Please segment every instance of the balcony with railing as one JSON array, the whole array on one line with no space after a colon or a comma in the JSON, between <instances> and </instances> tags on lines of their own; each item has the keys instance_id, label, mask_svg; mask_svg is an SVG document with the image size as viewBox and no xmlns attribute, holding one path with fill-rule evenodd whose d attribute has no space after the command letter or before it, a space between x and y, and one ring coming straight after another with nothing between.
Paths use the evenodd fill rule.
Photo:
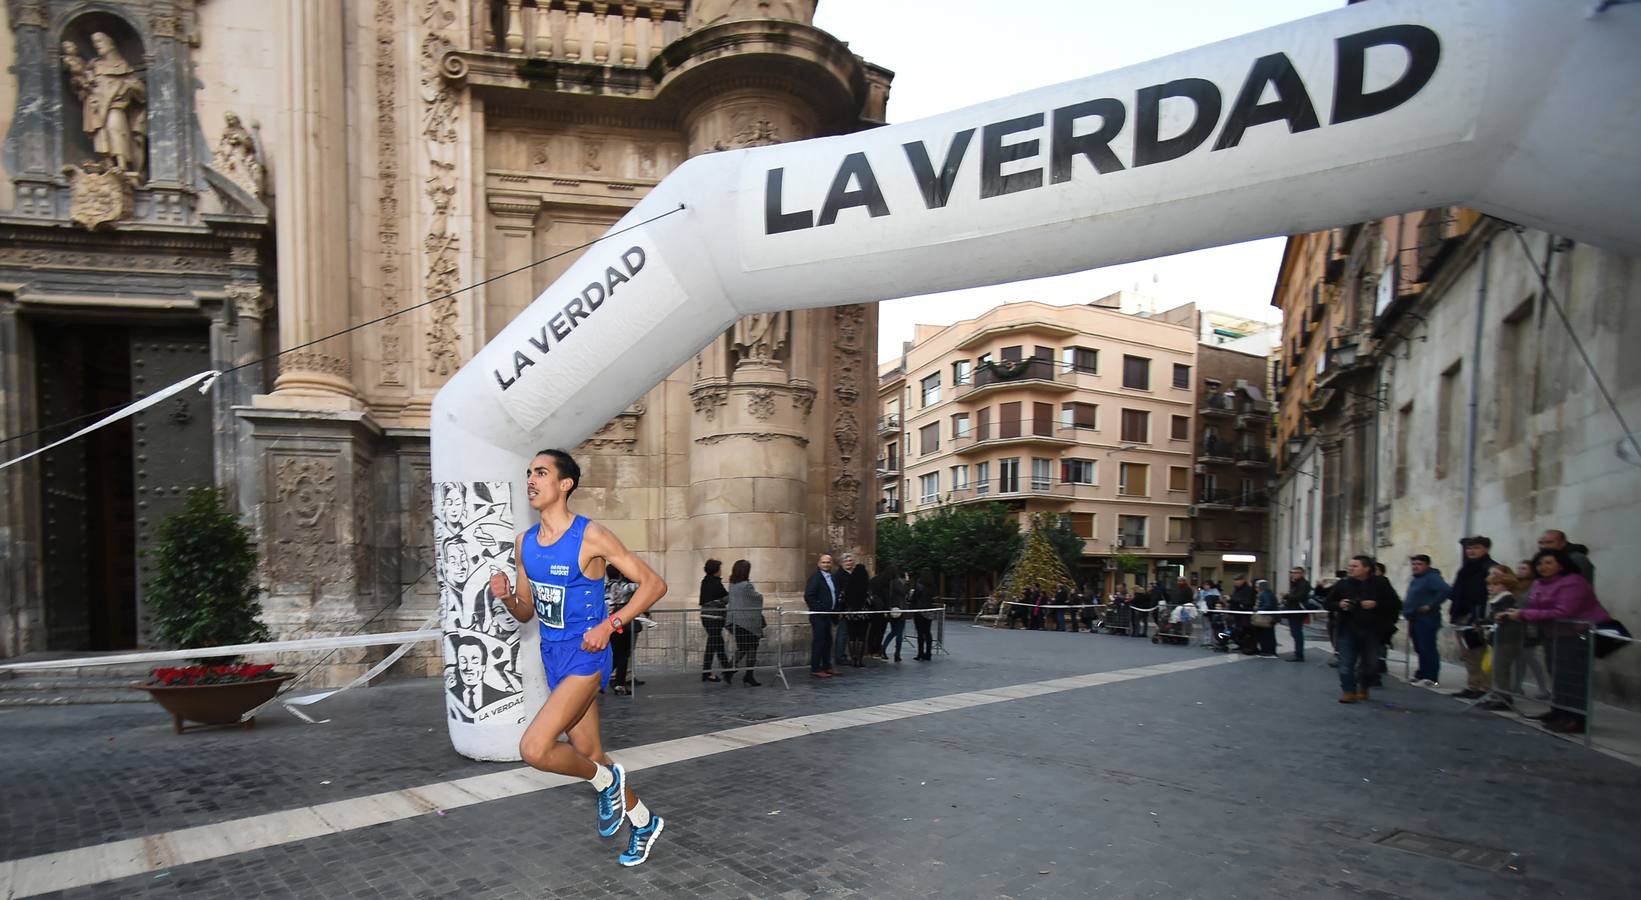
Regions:
<instances>
[{"instance_id":1,"label":"balcony with railing","mask_svg":"<svg viewBox=\"0 0 1641 900\"><path fill-rule=\"evenodd\" d=\"M1203 394L1199 411L1199 415L1206 416L1222 416L1229 417L1235 415L1234 395L1219 391L1210 391Z\"/></svg>"},{"instance_id":2,"label":"balcony with railing","mask_svg":"<svg viewBox=\"0 0 1641 900\"><path fill-rule=\"evenodd\" d=\"M1237 466L1243 468L1264 468L1270 465L1270 456L1269 451L1262 447L1245 447L1237 450L1235 456Z\"/></svg>"},{"instance_id":3,"label":"balcony with railing","mask_svg":"<svg viewBox=\"0 0 1641 900\"><path fill-rule=\"evenodd\" d=\"M1211 436L1203 438L1197 458L1199 462L1207 463L1230 464L1235 462L1235 453L1231 444Z\"/></svg>"},{"instance_id":4,"label":"balcony with railing","mask_svg":"<svg viewBox=\"0 0 1641 900\"><path fill-rule=\"evenodd\" d=\"M631 3L566 3L543 0L487 0L477 21L479 45L488 51L544 62L636 68L647 66L667 44L681 33L685 4L680 0L653 0Z\"/></svg>"},{"instance_id":5,"label":"balcony with railing","mask_svg":"<svg viewBox=\"0 0 1641 900\"><path fill-rule=\"evenodd\" d=\"M1269 504L1268 495L1264 492L1238 493L1235 502L1235 508L1239 511L1259 511L1268 508Z\"/></svg>"},{"instance_id":6,"label":"balcony with railing","mask_svg":"<svg viewBox=\"0 0 1641 900\"><path fill-rule=\"evenodd\" d=\"M1059 372L1060 365L1053 359L1033 357L1013 362L986 363L975 368L968 382L957 386L955 396L961 400L968 400L992 391L1018 386L1025 386L1062 392L1076 391L1076 383Z\"/></svg>"},{"instance_id":7,"label":"balcony with railing","mask_svg":"<svg viewBox=\"0 0 1641 900\"><path fill-rule=\"evenodd\" d=\"M877 459L876 466L877 475L881 478L892 479L899 476L901 465L899 454L882 456Z\"/></svg>"},{"instance_id":8,"label":"balcony with railing","mask_svg":"<svg viewBox=\"0 0 1641 900\"><path fill-rule=\"evenodd\" d=\"M1230 509L1235 506L1235 502L1238 498L1235 492L1225 489L1202 488L1198 493L1196 504L1199 508L1212 509Z\"/></svg>"},{"instance_id":9,"label":"balcony with railing","mask_svg":"<svg viewBox=\"0 0 1641 900\"><path fill-rule=\"evenodd\" d=\"M1092 490L1094 486L1069 484L1051 480L1039 480L1022 478L1015 482L994 481L984 484L973 484L950 491L946 497L947 502L958 503L1036 499L1058 502L1071 502L1078 498L1080 489Z\"/></svg>"},{"instance_id":10,"label":"balcony with railing","mask_svg":"<svg viewBox=\"0 0 1641 900\"><path fill-rule=\"evenodd\" d=\"M878 417L877 432L880 437L888 437L899 433L902 426L902 416L898 413L891 413Z\"/></svg>"},{"instance_id":11,"label":"balcony with railing","mask_svg":"<svg viewBox=\"0 0 1641 900\"><path fill-rule=\"evenodd\" d=\"M1074 429L1061 429L1053 419L1032 419L1021 421L1010 421L975 425L951 440L951 449L955 454L964 455L979 452L989 448L1014 445L1031 445L1057 447L1073 446L1079 439Z\"/></svg>"},{"instance_id":12,"label":"balcony with railing","mask_svg":"<svg viewBox=\"0 0 1641 900\"><path fill-rule=\"evenodd\" d=\"M876 516L880 518L885 517L890 517L898 515L901 510L901 505L898 499L891 498L879 500L876 505Z\"/></svg>"}]
</instances>

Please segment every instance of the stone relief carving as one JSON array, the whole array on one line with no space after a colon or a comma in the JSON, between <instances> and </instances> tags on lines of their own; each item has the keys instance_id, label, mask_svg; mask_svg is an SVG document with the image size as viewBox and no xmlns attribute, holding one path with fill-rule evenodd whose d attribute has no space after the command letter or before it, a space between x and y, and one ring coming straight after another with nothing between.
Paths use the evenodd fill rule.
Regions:
<instances>
[{"instance_id":1,"label":"stone relief carving","mask_svg":"<svg viewBox=\"0 0 1641 900\"><path fill-rule=\"evenodd\" d=\"M352 508L352 559L357 588L362 593L373 593L375 579L370 577L374 552L372 537L372 524L375 518L372 514L371 465L370 461L356 457L354 462Z\"/></svg>"},{"instance_id":2,"label":"stone relief carving","mask_svg":"<svg viewBox=\"0 0 1641 900\"><path fill-rule=\"evenodd\" d=\"M403 382L402 373L402 340L398 334L388 334L383 336L382 344L381 380L384 385L402 386Z\"/></svg>"},{"instance_id":3,"label":"stone relief carving","mask_svg":"<svg viewBox=\"0 0 1641 900\"><path fill-rule=\"evenodd\" d=\"M728 391L724 387L708 386L692 389L691 394L692 404L695 412L702 415L709 421L714 420L718 410L727 403Z\"/></svg>"},{"instance_id":4,"label":"stone relief carving","mask_svg":"<svg viewBox=\"0 0 1641 900\"><path fill-rule=\"evenodd\" d=\"M658 166L658 148L652 145L641 145L638 149L637 155L639 176L645 178L657 178Z\"/></svg>"},{"instance_id":5,"label":"stone relief carving","mask_svg":"<svg viewBox=\"0 0 1641 900\"><path fill-rule=\"evenodd\" d=\"M77 165L65 165L61 171L68 177L70 189L70 220L91 231L127 218L132 214L134 203L134 191L131 177L126 173L88 161L84 167Z\"/></svg>"},{"instance_id":6,"label":"stone relief carving","mask_svg":"<svg viewBox=\"0 0 1641 900\"><path fill-rule=\"evenodd\" d=\"M747 408L749 414L761 421L766 421L775 414L775 395L773 391L768 389L756 389L748 393Z\"/></svg>"},{"instance_id":7,"label":"stone relief carving","mask_svg":"<svg viewBox=\"0 0 1641 900\"><path fill-rule=\"evenodd\" d=\"M188 254L165 258L156 256L124 253L106 253L93 250L53 250L0 246L0 263L53 268L115 270L127 272L154 272L216 275L226 279L231 274L227 265L217 258L205 255Z\"/></svg>"},{"instance_id":8,"label":"stone relief carving","mask_svg":"<svg viewBox=\"0 0 1641 900\"><path fill-rule=\"evenodd\" d=\"M772 19L801 22L807 24L813 21L815 0L697 0L690 5L685 24L686 30L693 30L726 21L750 19Z\"/></svg>"},{"instance_id":9,"label":"stone relief carving","mask_svg":"<svg viewBox=\"0 0 1641 900\"><path fill-rule=\"evenodd\" d=\"M789 384L794 409L800 411L805 418L811 413L816 396L816 392L809 382L801 380L792 380Z\"/></svg>"},{"instance_id":10,"label":"stone relief carving","mask_svg":"<svg viewBox=\"0 0 1641 900\"><path fill-rule=\"evenodd\" d=\"M276 467L276 480L279 509L276 515L276 535L286 539L313 539L312 530L322 522L328 520L337 500L337 476L335 459L326 457L288 456L279 460Z\"/></svg>"},{"instance_id":11,"label":"stone relief carving","mask_svg":"<svg viewBox=\"0 0 1641 900\"><path fill-rule=\"evenodd\" d=\"M768 432L728 432L702 436L694 439L694 443L705 445L715 445L724 441L739 438L749 438L760 443L766 443L779 440L789 440L801 447L807 447L809 443L808 439L800 435Z\"/></svg>"},{"instance_id":12,"label":"stone relief carving","mask_svg":"<svg viewBox=\"0 0 1641 900\"><path fill-rule=\"evenodd\" d=\"M550 145L547 141L537 142L532 146L530 156L532 168L539 171L545 171L550 169L551 163Z\"/></svg>"},{"instance_id":13,"label":"stone relief carving","mask_svg":"<svg viewBox=\"0 0 1641 900\"><path fill-rule=\"evenodd\" d=\"M602 168L602 162L600 158L603 146L601 141L591 140L582 140L583 158L583 169L588 172L599 172Z\"/></svg>"},{"instance_id":14,"label":"stone relief carving","mask_svg":"<svg viewBox=\"0 0 1641 900\"><path fill-rule=\"evenodd\" d=\"M733 329L731 345L736 355L737 367L750 366L772 368L779 366L778 354L786 347L790 313L781 311L748 315L737 321Z\"/></svg>"},{"instance_id":15,"label":"stone relief carving","mask_svg":"<svg viewBox=\"0 0 1641 900\"><path fill-rule=\"evenodd\" d=\"M144 80L122 56L109 34L95 31L91 37L95 57L88 60L81 55L77 46L71 40L62 43L63 63L71 88L83 103L81 129L92 137L93 151L116 171L140 174L145 163L147 136L147 95Z\"/></svg>"},{"instance_id":16,"label":"stone relief carving","mask_svg":"<svg viewBox=\"0 0 1641 900\"><path fill-rule=\"evenodd\" d=\"M459 106L455 88L447 78L441 60L454 45L441 31L455 25L457 18L454 0L420 0L420 21L425 29L420 52L420 81L423 106L422 131L431 172L425 182L425 195L430 203L429 227L422 243L425 262L424 299L435 301L429 310L427 331L428 349L427 372L436 377L447 377L460 368L457 302L450 294L460 286L459 237L448 225L458 196L456 169Z\"/></svg>"},{"instance_id":17,"label":"stone relief carving","mask_svg":"<svg viewBox=\"0 0 1641 900\"><path fill-rule=\"evenodd\" d=\"M604 425L580 446L592 450L612 450L629 454L635 451L637 440L637 427L640 419L646 411L646 405L641 402L631 405L614 419Z\"/></svg>"},{"instance_id":18,"label":"stone relief carving","mask_svg":"<svg viewBox=\"0 0 1641 900\"><path fill-rule=\"evenodd\" d=\"M308 349L290 351L280 356L280 372L315 372L331 375L345 379L351 378L352 370L351 361L332 356Z\"/></svg>"},{"instance_id":19,"label":"stone relief carving","mask_svg":"<svg viewBox=\"0 0 1641 900\"><path fill-rule=\"evenodd\" d=\"M263 196L263 157L259 140L252 130L245 127L236 113L230 111L225 114L225 125L213 156L213 167L250 195L259 199Z\"/></svg>"},{"instance_id":20,"label":"stone relief carving","mask_svg":"<svg viewBox=\"0 0 1641 900\"><path fill-rule=\"evenodd\" d=\"M377 223L380 244L379 271L383 307L386 312L397 312L402 306L402 290L400 278L400 142L398 112L399 71L398 58L397 0L377 0L375 8L375 45L374 74L376 97L375 133L378 178Z\"/></svg>"},{"instance_id":21,"label":"stone relief carving","mask_svg":"<svg viewBox=\"0 0 1641 900\"><path fill-rule=\"evenodd\" d=\"M226 294L235 307L236 315L243 318L261 319L268 308L267 298L262 285L253 283L230 283L226 289Z\"/></svg>"},{"instance_id":22,"label":"stone relief carving","mask_svg":"<svg viewBox=\"0 0 1641 900\"><path fill-rule=\"evenodd\" d=\"M732 125L735 130L732 139L732 147L750 147L763 146L779 143L780 139L777 127L768 119L761 118L753 120L749 111L735 114L732 118Z\"/></svg>"},{"instance_id":23,"label":"stone relief carving","mask_svg":"<svg viewBox=\"0 0 1641 900\"><path fill-rule=\"evenodd\" d=\"M861 433L856 409L860 397L862 358L862 341L865 329L866 308L858 303L833 308L833 390L836 412L833 434L840 460L841 474L832 480L828 497L833 523L845 523L842 536L849 543L853 543L861 483L850 470L851 461L859 451Z\"/></svg>"}]
</instances>

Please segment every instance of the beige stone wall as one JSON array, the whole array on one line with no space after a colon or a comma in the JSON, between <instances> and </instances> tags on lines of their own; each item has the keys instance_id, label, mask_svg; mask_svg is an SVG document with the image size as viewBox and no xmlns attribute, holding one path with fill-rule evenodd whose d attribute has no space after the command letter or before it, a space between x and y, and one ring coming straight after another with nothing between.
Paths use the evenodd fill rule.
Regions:
<instances>
[{"instance_id":1,"label":"beige stone wall","mask_svg":"<svg viewBox=\"0 0 1641 900\"><path fill-rule=\"evenodd\" d=\"M17 98L17 83L12 77L0 78L0 136L9 132L12 124L12 114ZM5 23L0 29L0 60L16 60L16 48L11 17L14 7L9 4L0 8L0 23ZM12 209L15 203L15 190L4 164L0 161L0 176L0 209Z\"/></svg>"}]
</instances>

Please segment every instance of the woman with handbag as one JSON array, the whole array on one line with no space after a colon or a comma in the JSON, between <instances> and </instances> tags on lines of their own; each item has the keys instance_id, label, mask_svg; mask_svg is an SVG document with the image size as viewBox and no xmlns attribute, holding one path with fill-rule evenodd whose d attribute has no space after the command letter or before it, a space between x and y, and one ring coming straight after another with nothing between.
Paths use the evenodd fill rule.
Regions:
<instances>
[{"instance_id":1,"label":"woman with handbag","mask_svg":"<svg viewBox=\"0 0 1641 900\"><path fill-rule=\"evenodd\" d=\"M750 562L742 558L732 565L726 611L727 623L734 636L736 649L733 668L725 672L724 681L732 684L736 672L744 672L743 683L748 686L761 686L753 671L757 664L757 651L766 626L763 614L764 597L750 582Z\"/></svg>"}]
</instances>

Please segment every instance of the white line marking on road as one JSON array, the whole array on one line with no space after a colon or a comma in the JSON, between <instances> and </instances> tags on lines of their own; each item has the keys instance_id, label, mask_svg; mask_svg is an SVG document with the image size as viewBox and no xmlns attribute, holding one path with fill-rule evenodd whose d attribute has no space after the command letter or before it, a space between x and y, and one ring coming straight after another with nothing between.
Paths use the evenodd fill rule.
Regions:
<instances>
[{"instance_id":1,"label":"white line marking on road","mask_svg":"<svg viewBox=\"0 0 1641 900\"><path fill-rule=\"evenodd\" d=\"M520 768L177 830L0 862L0 898L21 898L96 884L182 865L407 819L438 809L452 809L571 784L579 779ZM976 707L1240 661L1237 655L1217 655L1173 662L923 698L798 717L654 743L619 751L624 768L631 772L819 733Z\"/></svg>"}]
</instances>

